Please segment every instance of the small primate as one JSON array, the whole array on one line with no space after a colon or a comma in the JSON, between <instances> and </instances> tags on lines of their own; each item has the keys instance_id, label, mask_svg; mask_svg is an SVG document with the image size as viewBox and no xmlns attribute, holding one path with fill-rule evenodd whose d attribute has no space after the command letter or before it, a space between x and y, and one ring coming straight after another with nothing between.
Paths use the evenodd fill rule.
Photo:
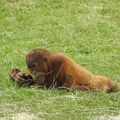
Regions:
<instances>
[{"instance_id":1,"label":"small primate","mask_svg":"<svg viewBox=\"0 0 120 120\"><path fill-rule=\"evenodd\" d=\"M64 54L60 52L50 52L44 49L40 49L42 48L38 49L35 49L28 53L26 57L26 63L29 71L32 77L31 77L34 82L33 86L34 85L37 85L41 87L49 88L53 87L58 88L66 88L76 90L88 90L92 91L96 90L101 91L111 92L118 89L118 84L108 78L104 76L95 75L90 72L83 67L78 64L70 58ZM22 78L24 77L20 76L18 77L22 77ZM13 79L15 79L14 76Z\"/></svg>"}]
</instances>

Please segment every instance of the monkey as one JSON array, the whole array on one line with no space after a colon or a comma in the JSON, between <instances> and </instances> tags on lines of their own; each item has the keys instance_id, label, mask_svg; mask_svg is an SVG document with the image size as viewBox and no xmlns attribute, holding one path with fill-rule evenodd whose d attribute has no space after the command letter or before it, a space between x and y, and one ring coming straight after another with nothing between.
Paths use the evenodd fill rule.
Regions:
<instances>
[{"instance_id":1,"label":"monkey","mask_svg":"<svg viewBox=\"0 0 120 120\"><path fill-rule=\"evenodd\" d=\"M112 80L104 76L98 75L96 75L89 71L85 68L77 63L69 57L64 54L65 53L59 52L51 52L45 49L39 48L35 49L34 49L27 54L26 57L26 61L27 67L29 71L30 72L34 82L39 86L42 86L48 89L54 87L56 88L63 87L74 90L91 91L101 91L110 92L114 91L118 89L118 84Z\"/></svg>"},{"instance_id":2,"label":"monkey","mask_svg":"<svg viewBox=\"0 0 120 120\"><path fill-rule=\"evenodd\" d=\"M47 88L56 87L58 88L61 87L69 88L75 90L88 90L92 91L93 90L97 90L101 91L102 90L107 92L111 92L118 89L118 84L114 82L108 78L104 76L95 75L90 72L83 67L74 62L73 60L64 54L59 52L50 52L44 49L35 49L33 50L27 54L26 58L26 62L29 72L30 70L31 75L27 73L22 72L17 68L15 68L11 71L10 76L13 81L14 82L19 86L38 86Z\"/></svg>"}]
</instances>

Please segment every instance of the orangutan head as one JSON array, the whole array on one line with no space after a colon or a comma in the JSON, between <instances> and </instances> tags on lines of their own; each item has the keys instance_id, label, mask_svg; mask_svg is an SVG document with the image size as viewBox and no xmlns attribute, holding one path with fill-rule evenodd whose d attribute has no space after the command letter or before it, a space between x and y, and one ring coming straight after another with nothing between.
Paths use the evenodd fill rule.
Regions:
<instances>
[{"instance_id":1,"label":"orangutan head","mask_svg":"<svg viewBox=\"0 0 120 120\"><path fill-rule=\"evenodd\" d=\"M35 49L33 50L27 54L26 58L26 62L28 69L30 72L32 76L35 81L39 81L39 84L42 84L40 85L44 84L46 76L46 75L48 72L48 62L49 52L45 50L41 49Z\"/></svg>"}]
</instances>

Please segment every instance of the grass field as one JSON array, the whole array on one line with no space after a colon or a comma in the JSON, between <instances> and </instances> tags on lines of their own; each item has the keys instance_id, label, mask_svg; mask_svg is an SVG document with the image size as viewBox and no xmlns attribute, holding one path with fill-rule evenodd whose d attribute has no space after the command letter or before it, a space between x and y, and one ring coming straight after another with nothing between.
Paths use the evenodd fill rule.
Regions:
<instances>
[{"instance_id":1,"label":"grass field","mask_svg":"<svg viewBox=\"0 0 120 120\"><path fill-rule=\"evenodd\" d=\"M8 75L11 69L15 67L18 67L24 71L28 71L25 62L25 56L28 52L34 48L45 48L51 51L60 51L65 53L72 58L78 63L84 66L91 71L96 74L100 74L105 75L116 81L120 82L120 0L1 0L0 3L0 120L120 120L120 92L112 93L110 94L102 92L80 92L82 91L67 92L53 89L49 90L45 90L32 88L19 88L13 84Z\"/></svg>"}]
</instances>

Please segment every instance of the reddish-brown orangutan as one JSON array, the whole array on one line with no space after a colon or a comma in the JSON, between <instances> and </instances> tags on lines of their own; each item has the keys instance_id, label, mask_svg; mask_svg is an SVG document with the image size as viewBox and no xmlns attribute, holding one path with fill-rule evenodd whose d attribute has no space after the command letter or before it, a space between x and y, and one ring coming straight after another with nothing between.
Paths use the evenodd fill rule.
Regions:
<instances>
[{"instance_id":1,"label":"reddish-brown orangutan","mask_svg":"<svg viewBox=\"0 0 120 120\"><path fill-rule=\"evenodd\" d=\"M96 90L110 92L116 90L118 87L118 85L114 82L108 78L104 76L95 75L90 72L83 67L79 65L70 58L64 54L60 52L50 52L44 49L35 49L33 50L27 54L26 59L26 63L32 77L32 81L34 81L34 85L39 85L37 86L48 88L55 87L59 88L60 87L68 88L76 90L89 90L91 91ZM23 78L23 76L21 75L19 76ZM27 80L29 81L28 78Z\"/></svg>"}]
</instances>

